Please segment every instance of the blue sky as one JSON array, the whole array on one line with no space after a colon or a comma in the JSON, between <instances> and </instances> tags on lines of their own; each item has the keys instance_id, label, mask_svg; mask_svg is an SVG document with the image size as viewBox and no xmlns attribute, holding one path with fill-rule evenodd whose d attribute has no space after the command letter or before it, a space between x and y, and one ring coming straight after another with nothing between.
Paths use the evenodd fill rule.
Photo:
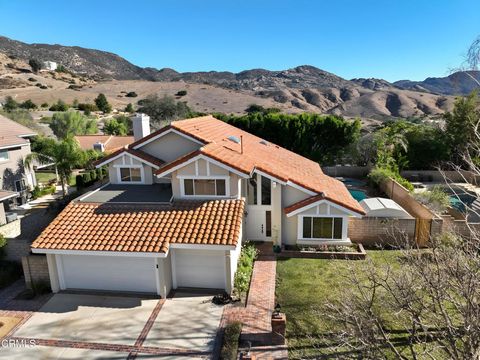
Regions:
<instances>
[{"instance_id":1,"label":"blue sky","mask_svg":"<svg viewBox=\"0 0 480 360\"><path fill-rule=\"evenodd\" d=\"M226 70L235 72L250 68L285 69L304 64L310 64L348 79L355 77L377 77L393 81L403 79L421 80L429 76L445 76L451 68L459 66L469 45L480 33L480 1L476 0L317 0L267 1L233 0L191 0L175 1L171 0L63 1L51 0L47 2L0 0L0 34L24 42L58 43L99 49L113 52L140 66L169 67L182 71Z\"/></svg>"}]
</instances>

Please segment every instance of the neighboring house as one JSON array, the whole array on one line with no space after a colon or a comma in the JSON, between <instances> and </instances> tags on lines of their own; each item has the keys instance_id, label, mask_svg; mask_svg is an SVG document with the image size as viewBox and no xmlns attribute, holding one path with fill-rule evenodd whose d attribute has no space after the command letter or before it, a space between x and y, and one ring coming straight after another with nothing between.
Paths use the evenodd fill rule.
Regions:
<instances>
[{"instance_id":1,"label":"neighboring house","mask_svg":"<svg viewBox=\"0 0 480 360\"><path fill-rule=\"evenodd\" d=\"M362 217L364 211L342 183L324 174L317 163L209 116L173 122L168 126L150 134L148 117L138 116L132 120L136 142L101 159L96 167L108 165L110 184L71 203L32 245L32 252L47 255L53 292L62 289L89 289L152 292L165 297L171 289L187 287L224 289L230 294L242 242L246 240L270 242L277 245L293 245L350 244L347 236L349 217Z\"/></svg>"},{"instance_id":2,"label":"neighboring house","mask_svg":"<svg viewBox=\"0 0 480 360\"><path fill-rule=\"evenodd\" d=\"M20 204L26 201L28 190L34 187L36 184L35 174L33 168L28 168L24 166L24 158L31 153L30 144L30 138L37 135L34 131L7 118L0 115L0 189L14 191L21 195L16 199Z\"/></svg>"},{"instance_id":3,"label":"neighboring house","mask_svg":"<svg viewBox=\"0 0 480 360\"><path fill-rule=\"evenodd\" d=\"M56 62L50 61L44 61L43 64L43 69L50 71L55 71L57 69L58 65Z\"/></svg>"},{"instance_id":4,"label":"neighboring house","mask_svg":"<svg viewBox=\"0 0 480 360\"><path fill-rule=\"evenodd\" d=\"M19 193L9 191L1 190L0 191L0 226L5 224L9 221L7 217L6 211L8 208L8 202L9 200L17 197Z\"/></svg>"},{"instance_id":5,"label":"neighboring house","mask_svg":"<svg viewBox=\"0 0 480 360\"><path fill-rule=\"evenodd\" d=\"M110 153L120 149L134 142L134 136L125 136L103 135L76 135L75 138L83 150L88 150L93 149L100 152L105 153Z\"/></svg>"}]
</instances>

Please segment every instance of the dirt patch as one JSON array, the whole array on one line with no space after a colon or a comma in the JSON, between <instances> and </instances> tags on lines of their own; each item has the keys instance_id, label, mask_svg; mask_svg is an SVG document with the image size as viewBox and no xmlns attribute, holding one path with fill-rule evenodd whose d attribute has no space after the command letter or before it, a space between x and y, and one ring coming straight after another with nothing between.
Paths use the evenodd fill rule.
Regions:
<instances>
[{"instance_id":1,"label":"dirt patch","mask_svg":"<svg viewBox=\"0 0 480 360\"><path fill-rule=\"evenodd\" d=\"M6 336L22 319L18 317L17 317L0 316L0 339Z\"/></svg>"}]
</instances>

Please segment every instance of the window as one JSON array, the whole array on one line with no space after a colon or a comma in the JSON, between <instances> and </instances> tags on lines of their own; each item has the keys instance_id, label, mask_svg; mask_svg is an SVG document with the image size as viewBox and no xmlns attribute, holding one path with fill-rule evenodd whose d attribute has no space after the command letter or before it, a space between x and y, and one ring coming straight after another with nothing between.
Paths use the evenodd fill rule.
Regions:
<instances>
[{"instance_id":1,"label":"window","mask_svg":"<svg viewBox=\"0 0 480 360\"><path fill-rule=\"evenodd\" d=\"M15 180L15 189L17 192L21 192L25 190L26 190L26 184L25 179Z\"/></svg>"},{"instance_id":2,"label":"window","mask_svg":"<svg viewBox=\"0 0 480 360\"><path fill-rule=\"evenodd\" d=\"M257 187L256 174L255 177L250 178L247 183L247 193L248 205L257 205Z\"/></svg>"},{"instance_id":3,"label":"window","mask_svg":"<svg viewBox=\"0 0 480 360\"><path fill-rule=\"evenodd\" d=\"M271 205L271 180L268 178L261 176L261 204L264 205Z\"/></svg>"},{"instance_id":4,"label":"window","mask_svg":"<svg viewBox=\"0 0 480 360\"><path fill-rule=\"evenodd\" d=\"M184 189L184 195L189 196L226 196L226 179L183 179Z\"/></svg>"},{"instance_id":5,"label":"window","mask_svg":"<svg viewBox=\"0 0 480 360\"><path fill-rule=\"evenodd\" d=\"M267 211L265 212L266 216L266 237L271 237L272 235L271 217L271 211Z\"/></svg>"},{"instance_id":6,"label":"window","mask_svg":"<svg viewBox=\"0 0 480 360\"><path fill-rule=\"evenodd\" d=\"M7 161L9 158L8 150L0 150L0 162L3 161Z\"/></svg>"},{"instance_id":7,"label":"window","mask_svg":"<svg viewBox=\"0 0 480 360\"><path fill-rule=\"evenodd\" d=\"M121 168L120 169L120 181L123 182L142 182L141 168L133 168L123 167Z\"/></svg>"},{"instance_id":8,"label":"window","mask_svg":"<svg viewBox=\"0 0 480 360\"><path fill-rule=\"evenodd\" d=\"M309 239L342 239L342 234L343 218L312 217L303 217L302 234L302 238Z\"/></svg>"}]
</instances>

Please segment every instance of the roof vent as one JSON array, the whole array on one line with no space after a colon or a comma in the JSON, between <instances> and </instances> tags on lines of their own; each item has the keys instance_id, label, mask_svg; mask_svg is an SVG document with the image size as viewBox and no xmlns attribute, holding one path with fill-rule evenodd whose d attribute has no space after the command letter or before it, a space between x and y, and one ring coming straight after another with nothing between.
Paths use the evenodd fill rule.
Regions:
<instances>
[{"instance_id":1,"label":"roof vent","mask_svg":"<svg viewBox=\"0 0 480 360\"><path fill-rule=\"evenodd\" d=\"M241 154L243 154L243 138L241 135L240 138L236 136L230 135L232 136L228 136L227 139L237 144L240 144L241 148Z\"/></svg>"},{"instance_id":2,"label":"roof vent","mask_svg":"<svg viewBox=\"0 0 480 360\"><path fill-rule=\"evenodd\" d=\"M260 143L261 144L267 146L268 144L269 143L265 140L261 140Z\"/></svg>"}]
</instances>

